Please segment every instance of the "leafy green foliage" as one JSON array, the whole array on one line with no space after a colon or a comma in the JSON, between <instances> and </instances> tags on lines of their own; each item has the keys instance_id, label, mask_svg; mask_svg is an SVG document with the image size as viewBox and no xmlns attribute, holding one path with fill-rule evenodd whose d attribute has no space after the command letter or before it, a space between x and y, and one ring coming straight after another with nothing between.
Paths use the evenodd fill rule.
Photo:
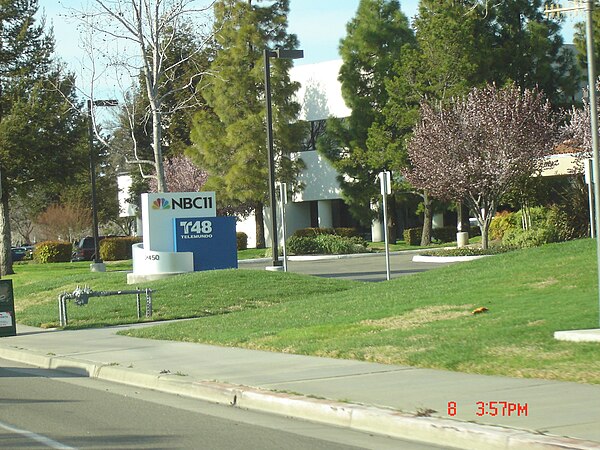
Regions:
<instances>
[{"instance_id":1,"label":"leafy green foliage","mask_svg":"<svg viewBox=\"0 0 600 450\"><path fill-rule=\"evenodd\" d=\"M492 240L497 240L502 239L505 233L510 230L518 228L520 225L517 218L516 214L512 212L506 211L501 211L496 213L491 222L489 230L489 235Z\"/></svg>"},{"instance_id":2,"label":"leafy green foliage","mask_svg":"<svg viewBox=\"0 0 600 450\"><path fill-rule=\"evenodd\" d=\"M50 32L46 35L43 24L35 21L39 2L26 0L1 1L0 7L0 165L2 176L2 190L0 212L6 225L2 230L2 237L0 241L1 271L3 275L12 272L9 255L11 235L9 216L9 198L16 195L29 203L33 194L43 196L44 200L57 200L66 185L74 182L75 175L86 169L87 153L84 146L85 126L80 113L74 105L78 104L75 94L75 80L71 74L65 75L59 64L53 61L54 39Z\"/></svg>"},{"instance_id":3,"label":"leafy green foliage","mask_svg":"<svg viewBox=\"0 0 600 450\"><path fill-rule=\"evenodd\" d=\"M262 228L262 206L268 199L268 160L265 135L265 78L263 58L263 49L268 48L296 49L298 45L296 36L287 33L288 0L277 1L267 6L259 6L243 0L220 0L215 3L215 22L214 27L217 50L210 69L215 76L205 78L199 85L208 107L197 112L193 121L191 137L194 146L188 150L188 155L209 174L206 188L218 192L218 197L227 204L236 205L247 202L255 207L259 232L258 241L264 243L264 232ZM272 93L274 149L278 163L276 170L278 179L293 184L300 166L289 158L289 153L300 149L303 125L293 123L300 109L299 104L291 100L299 85L290 81L288 72L293 62L288 59L270 58L271 89Z\"/></svg>"},{"instance_id":4,"label":"leafy green foliage","mask_svg":"<svg viewBox=\"0 0 600 450\"><path fill-rule=\"evenodd\" d=\"M345 254L364 253L369 251L367 243L363 238L357 236L351 237L347 237L334 234L326 234L316 234L311 236L307 235L295 235L289 238L286 243L287 249L289 253L297 255L322 254Z\"/></svg>"},{"instance_id":5,"label":"leafy green foliage","mask_svg":"<svg viewBox=\"0 0 600 450\"><path fill-rule=\"evenodd\" d=\"M242 232L237 232L236 235L236 240L237 250L246 250L248 247L248 237L246 233Z\"/></svg>"},{"instance_id":6,"label":"leafy green foliage","mask_svg":"<svg viewBox=\"0 0 600 450\"><path fill-rule=\"evenodd\" d=\"M517 228L508 230L504 235L502 241L502 245L511 248L524 248L535 247L554 242L557 242L558 237L554 229L547 227L537 227L530 229L525 229Z\"/></svg>"},{"instance_id":7,"label":"leafy green foliage","mask_svg":"<svg viewBox=\"0 0 600 450\"><path fill-rule=\"evenodd\" d=\"M513 250L512 248L500 246L493 246L487 249L468 247L457 248L449 249L441 249L433 251L429 251L424 255L431 256L449 257L460 256L473 256L494 255L507 252L508 251Z\"/></svg>"},{"instance_id":8,"label":"leafy green foliage","mask_svg":"<svg viewBox=\"0 0 600 450\"><path fill-rule=\"evenodd\" d=\"M45 242L38 243L35 248L33 254L33 260L37 263L53 263L66 262L70 261L73 248L72 244L68 242L56 241L43 241Z\"/></svg>"},{"instance_id":9,"label":"leafy green foliage","mask_svg":"<svg viewBox=\"0 0 600 450\"><path fill-rule=\"evenodd\" d=\"M404 230L403 235L403 240L409 245L415 246L420 244L421 240L422 232L422 227L416 228L408 228Z\"/></svg>"},{"instance_id":10,"label":"leafy green foliage","mask_svg":"<svg viewBox=\"0 0 600 450\"><path fill-rule=\"evenodd\" d=\"M373 213L370 209L371 200L377 196L378 190L375 177L381 170L391 168L398 155L393 149L380 145L379 131L383 122L383 111L388 101L388 93L385 80L390 76L404 46L413 46L415 41L406 16L402 13L398 0L361 0L356 15L347 25L347 34L340 44L340 51L343 61L339 77L344 101L351 110L351 115L345 119L328 119L326 135L318 141L318 150L330 160L339 173L346 175L338 177L344 196L354 217L361 222L369 223Z\"/></svg>"},{"instance_id":11,"label":"leafy green foliage","mask_svg":"<svg viewBox=\"0 0 600 450\"><path fill-rule=\"evenodd\" d=\"M572 52L563 46L563 39L560 33L561 25L560 19L548 17L543 11L546 2L542 0L513 0L509 1L497 2L488 11L494 35L492 69L494 73L492 79L500 85L513 82L522 88L538 89L546 95L554 107L558 107L570 104L578 88L579 72L575 64Z\"/></svg>"},{"instance_id":12,"label":"leafy green foliage","mask_svg":"<svg viewBox=\"0 0 600 450\"><path fill-rule=\"evenodd\" d=\"M143 240L139 237L109 237L101 240L99 244L100 258L104 261L111 261L128 260L132 258L132 245Z\"/></svg>"},{"instance_id":13,"label":"leafy green foliage","mask_svg":"<svg viewBox=\"0 0 600 450\"><path fill-rule=\"evenodd\" d=\"M310 227L306 228L299 229L294 232L294 236L307 237L314 237L318 235L327 234L333 234L338 235L344 237L353 237L358 235L358 231L354 228L339 227L333 228L317 228Z\"/></svg>"}]
</instances>

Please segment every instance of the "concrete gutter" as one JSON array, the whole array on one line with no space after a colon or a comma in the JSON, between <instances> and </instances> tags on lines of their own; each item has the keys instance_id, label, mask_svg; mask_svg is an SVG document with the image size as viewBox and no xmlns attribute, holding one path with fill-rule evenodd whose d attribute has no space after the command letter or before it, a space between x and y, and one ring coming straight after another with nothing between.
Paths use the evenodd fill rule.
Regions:
<instances>
[{"instance_id":1,"label":"concrete gutter","mask_svg":"<svg viewBox=\"0 0 600 450\"><path fill-rule=\"evenodd\" d=\"M0 358L48 369L164 392L235 407L298 418L361 431L380 434L452 448L479 450L483 448L491 450L515 448L522 449L571 449L600 450L600 443L578 439L538 434L525 430L496 426L484 425L443 418L414 416L390 409L309 397L214 381L192 381L176 374L159 374L136 370L112 364L101 364L85 359L42 354L18 348L0 347Z\"/></svg>"}]
</instances>

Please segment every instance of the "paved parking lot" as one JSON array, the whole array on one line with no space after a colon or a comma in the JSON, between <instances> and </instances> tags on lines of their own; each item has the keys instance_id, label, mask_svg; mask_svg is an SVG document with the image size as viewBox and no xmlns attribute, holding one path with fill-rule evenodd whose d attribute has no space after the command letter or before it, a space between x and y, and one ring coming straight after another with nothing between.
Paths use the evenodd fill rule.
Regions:
<instances>
[{"instance_id":1,"label":"paved parking lot","mask_svg":"<svg viewBox=\"0 0 600 450\"><path fill-rule=\"evenodd\" d=\"M325 259L313 259L306 257L297 258L293 257L288 262L288 270L292 272L334 278L351 279L361 281L386 281L386 270L385 253L380 254L358 255L339 257L333 257ZM451 263L432 263L412 262L413 252L397 252L390 255L390 270L392 278L421 272L444 266ZM239 266L242 269L249 269L262 270L271 265L271 260L262 259L257 261L247 262L241 262Z\"/></svg>"}]
</instances>

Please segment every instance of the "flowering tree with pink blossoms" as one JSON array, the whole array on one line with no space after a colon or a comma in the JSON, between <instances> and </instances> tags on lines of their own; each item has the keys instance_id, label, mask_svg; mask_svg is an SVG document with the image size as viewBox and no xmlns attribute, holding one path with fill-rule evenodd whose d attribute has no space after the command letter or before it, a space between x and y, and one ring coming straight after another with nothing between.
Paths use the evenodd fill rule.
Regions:
<instances>
[{"instance_id":1,"label":"flowering tree with pink blossoms","mask_svg":"<svg viewBox=\"0 0 600 450\"><path fill-rule=\"evenodd\" d=\"M168 192L198 192L203 189L208 177L208 173L194 164L191 159L183 155L167 158L163 163L164 168L165 182ZM228 205L222 205L217 197L218 206L217 211L218 215L235 215L241 217L247 217L253 210L252 205L246 204L241 204L236 206ZM157 192L157 180L151 177L150 182L150 192Z\"/></svg>"},{"instance_id":2,"label":"flowering tree with pink blossoms","mask_svg":"<svg viewBox=\"0 0 600 450\"><path fill-rule=\"evenodd\" d=\"M428 190L435 196L441 199L464 201L476 216L482 235L482 248L488 248L488 229L502 195L525 179L552 165L545 156L550 154L557 138L557 124L550 106L541 93L535 90L522 90L514 85L500 89L492 84L482 88L474 88L465 98L452 101L447 107L439 108L425 102L421 104L421 118L407 147L410 165L404 176L416 187Z\"/></svg>"}]
</instances>

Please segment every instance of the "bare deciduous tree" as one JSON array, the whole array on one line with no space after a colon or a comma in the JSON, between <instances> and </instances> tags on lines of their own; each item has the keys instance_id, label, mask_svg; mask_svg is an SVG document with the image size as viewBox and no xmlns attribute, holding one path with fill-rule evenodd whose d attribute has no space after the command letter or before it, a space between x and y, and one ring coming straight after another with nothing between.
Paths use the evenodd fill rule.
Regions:
<instances>
[{"instance_id":1,"label":"bare deciduous tree","mask_svg":"<svg viewBox=\"0 0 600 450\"><path fill-rule=\"evenodd\" d=\"M50 205L45 211L38 216L36 223L41 239L58 239L73 242L88 233L91 225L91 215L88 207L82 202L74 202L74 203Z\"/></svg>"},{"instance_id":2,"label":"bare deciduous tree","mask_svg":"<svg viewBox=\"0 0 600 450\"><path fill-rule=\"evenodd\" d=\"M437 108L425 102L421 107L421 117L408 144L408 152L412 168L404 174L414 186L428 190L438 198L466 201L477 218L482 234L482 247L488 248L488 228L501 196L525 177L537 174L552 164L545 157L550 154L557 137L557 126L550 105L539 92L532 90L521 91L515 84L502 90L490 85L480 89L473 89L466 98L454 101L446 108Z\"/></svg>"},{"instance_id":3,"label":"bare deciduous tree","mask_svg":"<svg viewBox=\"0 0 600 450\"><path fill-rule=\"evenodd\" d=\"M158 192L166 191L163 161L163 128L168 122L170 115L182 109L197 106L198 100L194 94L196 84L206 69L200 68L196 73L188 74L186 80L175 80L180 74L177 69L193 60L211 39L211 23L210 12L213 2L209 0L93 0L86 11L71 9L74 17L81 20L88 32L86 42L91 58L92 84L98 82L100 71L94 58L105 58L107 67L115 68L117 75L117 82L122 90L138 89L143 92L148 103L145 120L151 121L153 159L144 159L141 155L133 133L136 118L141 114L129 109L133 104L126 101L124 105L130 118L133 159L127 162L138 164L143 177L156 179ZM197 33L197 45L193 51L176 56L177 35L183 31L187 33ZM185 91L189 95L178 95L176 104L165 102L165 98ZM154 166L154 175L143 171L144 164ZM94 98L93 86L89 97Z\"/></svg>"}]
</instances>

